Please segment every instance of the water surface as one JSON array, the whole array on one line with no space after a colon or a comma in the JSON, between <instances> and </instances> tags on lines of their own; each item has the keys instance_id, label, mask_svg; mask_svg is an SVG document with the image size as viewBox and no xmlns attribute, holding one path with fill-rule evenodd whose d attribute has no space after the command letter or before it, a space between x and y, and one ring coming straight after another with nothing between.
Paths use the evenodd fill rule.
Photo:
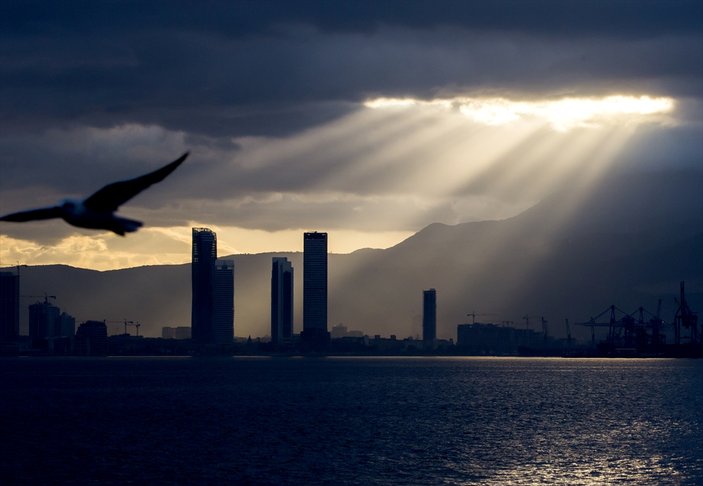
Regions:
<instances>
[{"instance_id":1,"label":"water surface","mask_svg":"<svg viewBox=\"0 0 703 486\"><path fill-rule=\"evenodd\" d=\"M137 483L252 482L262 484L533 484L537 483L590 484L629 482L633 484L703 484L703 362L694 360L462 358L175 358L29 359L0 360L0 470L5 483L84 483L88 482Z\"/></svg>"}]
</instances>

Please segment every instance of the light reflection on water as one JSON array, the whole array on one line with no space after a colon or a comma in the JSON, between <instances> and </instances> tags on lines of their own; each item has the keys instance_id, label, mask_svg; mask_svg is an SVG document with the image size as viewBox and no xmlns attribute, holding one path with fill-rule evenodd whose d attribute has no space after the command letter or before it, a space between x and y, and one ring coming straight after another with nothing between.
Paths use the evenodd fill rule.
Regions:
<instances>
[{"instance_id":1,"label":"light reflection on water","mask_svg":"<svg viewBox=\"0 0 703 486\"><path fill-rule=\"evenodd\" d=\"M456 358L336 358L318 359L218 359L158 360L154 359L0 360L0 426L4 443L15 445L0 457L2 477L24 482L214 482L377 484L643 484L703 484L703 362L692 360Z\"/></svg>"}]
</instances>

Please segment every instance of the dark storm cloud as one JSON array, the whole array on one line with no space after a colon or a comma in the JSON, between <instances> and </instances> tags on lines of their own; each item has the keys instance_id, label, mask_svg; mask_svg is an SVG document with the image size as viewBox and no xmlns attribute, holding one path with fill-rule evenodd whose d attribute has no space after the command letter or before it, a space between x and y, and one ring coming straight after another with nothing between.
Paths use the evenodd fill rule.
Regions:
<instances>
[{"instance_id":1,"label":"dark storm cloud","mask_svg":"<svg viewBox=\"0 0 703 486\"><path fill-rule=\"evenodd\" d=\"M658 94L680 98L679 111L689 126L668 139L689 164L700 152L700 124L703 120L703 4L699 1L388 1L279 1L235 2L1 2L0 7L0 210L23 209L26 198L85 196L106 182L136 175L173 159L189 148L193 157L165 185L133 202L146 211L182 202L187 210L164 213L158 223L180 224L198 215L253 227L276 229L300 226L305 216L329 224L370 225L377 229L407 208L403 230L448 217L451 202L443 202L440 210L414 208L401 197L413 188L391 186L398 171L424 165L431 155L343 178L334 177L376 150L362 144L373 132L359 133L356 151L338 154L340 141L324 141L306 151L290 154L285 143L270 165L252 166L239 145L249 136L284 138L358 114L359 103L369 97L425 97L486 94L521 97L612 94L619 92ZM324 190L350 197L295 199L290 194L318 194ZM231 197L236 199L231 205L194 207L200 198L219 201ZM379 195L399 196L392 200L363 199ZM414 211L422 221L410 219Z\"/></svg>"},{"instance_id":2,"label":"dark storm cloud","mask_svg":"<svg viewBox=\"0 0 703 486\"><path fill-rule=\"evenodd\" d=\"M588 0L574 0L566 2L559 0L498 0L487 2L452 0L421 1L417 0L378 0L372 1L340 0L332 2L324 0L311 1L265 0L259 1L215 2L167 1L133 1L109 2L71 1L49 3L25 1L5 2L4 19L0 24L4 32L18 34L52 31L58 33L75 32L120 31L131 29L151 29L158 25L173 29L217 31L235 37L271 32L278 25L288 23L311 24L324 31L372 32L381 25L398 25L420 28L449 25L478 29L521 31L549 35L603 34L616 36L641 35L645 32L656 35L665 32L698 31L703 25L703 8L697 0L659 1L655 0L599 2Z\"/></svg>"},{"instance_id":3,"label":"dark storm cloud","mask_svg":"<svg viewBox=\"0 0 703 486\"><path fill-rule=\"evenodd\" d=\"M350 105L372 95L429 97L446 91L491 91L528 93L599 92L628 87L699 96L701 89L703 46L703 8L699 2L564 2L560 1L446 2L313 2L5 2L0 20L0 75L0 122L4 129L36 129L69 124L104 126L134 122L214 135L281 135L349 113Z\"/></svg>"}]
</instances>

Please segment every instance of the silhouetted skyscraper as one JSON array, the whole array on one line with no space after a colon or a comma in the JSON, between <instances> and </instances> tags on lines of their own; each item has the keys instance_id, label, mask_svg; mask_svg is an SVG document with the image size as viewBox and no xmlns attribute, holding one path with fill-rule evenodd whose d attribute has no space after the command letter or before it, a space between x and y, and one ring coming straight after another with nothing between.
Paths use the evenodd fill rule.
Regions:
<instances>
[{"instance_id":1,"label":"silhouetted skyscraper","mask_svg":"<svg viewBox=\"0 0 703 486\"><path fill-rule=\"evenodd\" d=\"M234 262L230 260L217 260L217 238L215 233L206 228L192 228L192 315L191 321L192 337L194 342L202 344L232 344L234 331Z\"/></svg>"},{"instance_id":2,"label":"silhouetted skyscraper","mask_svg":"<svg viewBox=\"0 0 703 486\"><path fill-rule=\"evenodd\" d=\"M327 233L307 232L304 236L303 315L304 319L301 337L304 341L315 346L324 346L329 340L329 334L327 330L327 291L328 271L327 248Z\"/></svg>"},{"instance_id":3,"label":"silhouetted skyscraper","mask_svg":"<svg viewBox=\"0 0 703 486\"><path fill-rule=\"evenodd\" d=\"M13 341L19 336L19 276L11 272L0 272L0 342L6 342Z\"/></svg>"},{"instance_id":4,"label":"silhouetted skyscraper","mask_svg":"<svg viewBox=\"0 0 703 486\"><path fill-rule=\"evenodd\" d=\"M59 307L55 306L48 302L48 298L43 302L37 302L29 306L29 335L32 340L43 339L58 336L57 328L60 324L59 318L61 313Z\"/></svg>"},{"instance_id":5,"label":"silhouetted skyscraper","mask_svg":"<svg viewBox=\"0 0 703 486\"><path fill-rule=\"evenodd\" d=\"M217 241L216 234L207 228L192 228L192 263L191 267L192 279L192 301L191 318L192 338L195 342L204 344L213 342L214 336L213 330L214 302L215 265L217 254Z\"/></svg>"},{"instance_id":6,"label":"silhouetted skyscraper","mask_svg":"<svg viewBox=\"0 0 703 486\"><path fill-rule=\"evenodd\" d=\"M213 325L213 343L218 344L229 344L233 342L234 330L234 261L230 260L216 260L215 267L214 302Z\"/></svg>"},{"instance_id":7,"label":"silhouetted skyscraper","mask_svg":"<svg viewBox=\"0 0 703 486\"><path fill-rule=\"evenodd\" d=\"M436 312L437 308L436 301L436 290L434 288L423 291L423 344L426 349L430 349L434 346L436 339Z\"/></svg>"},{"instance_id":8,"label":"silhouetted skyscraper","mask_svg":"<svg viewBox=\"0 0 703 486\"><path fill-rule=\"evenodd\" d=\"M62 312L58 319L55 329L56 329L56 336L63 337L71 337L75 335L75 317L70 315L65 312Z\"/></svg>"},{"instance_id":9,"label":"silhouetted skyscraper","mask_svg":"<svg viewBox=\"0 0 703 486\"><path fill-rule=\"evenodd\" d=\"M75 334L75 353L81 355L107 355L108 349L107 328L105 322L95 321L86 321L80 325Z\"/></svg>"},{"instance_id":10,"label":"silhouetted skyscraper","mask_svg":"<svg viewBox=\"0 0 703 486\"><path fill-rule=\"evenodd\" d=\"M271 295L271 333L272 343L277 345L290 340L293 333L293 319L294 273L292 265L285 257L273 257L272 262Z\"/></svg>"}]
</instances>

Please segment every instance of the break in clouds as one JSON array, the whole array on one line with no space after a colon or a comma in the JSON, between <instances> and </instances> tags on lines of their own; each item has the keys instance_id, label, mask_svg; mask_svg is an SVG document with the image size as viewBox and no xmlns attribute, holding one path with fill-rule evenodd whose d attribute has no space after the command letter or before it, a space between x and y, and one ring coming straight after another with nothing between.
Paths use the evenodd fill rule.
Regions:
<instances>
[{"instance_id":1,"label":"break in clouds","mask_svg":"<svg viewBox=\"0 0 703 486\"><path fill-rule=\"evenodd\" d=\"M137 175L168 162L189 148L193 155L173 179L126 205L121 211L152 226L173 227L197 222L271 231L302 228L351 229L362 231L415 231L432 222L455 223L512 216L539 200L549 188L521 190L476 167L486 140L508 145L506 137L485 134L465 120L443 119L436 113L380 113L364 108L364 102L377 97L430 99L460 96L494 96L522 100L629 93L671 97L677 101L675 126L641 128L618 158L622 166L655 168L699 165L701 158L703 18L699 2L614 3L543 2L387 2L321 3L255 2L209 5L158 3L122 5L25 2L8 5L0 23L0 72L4 81L0 91L0 204L2 213L88 194L104 183ZM65 226L20 227L3 225L2 233L46 243L71 234ZM461 174L481 173L481 184L453 183L456 170ZM514 151L492 153L507 168ZM540 186L527 169L523 186ZM585 156L570 163L587 164Z\"/></svg>"}]
</instances>

